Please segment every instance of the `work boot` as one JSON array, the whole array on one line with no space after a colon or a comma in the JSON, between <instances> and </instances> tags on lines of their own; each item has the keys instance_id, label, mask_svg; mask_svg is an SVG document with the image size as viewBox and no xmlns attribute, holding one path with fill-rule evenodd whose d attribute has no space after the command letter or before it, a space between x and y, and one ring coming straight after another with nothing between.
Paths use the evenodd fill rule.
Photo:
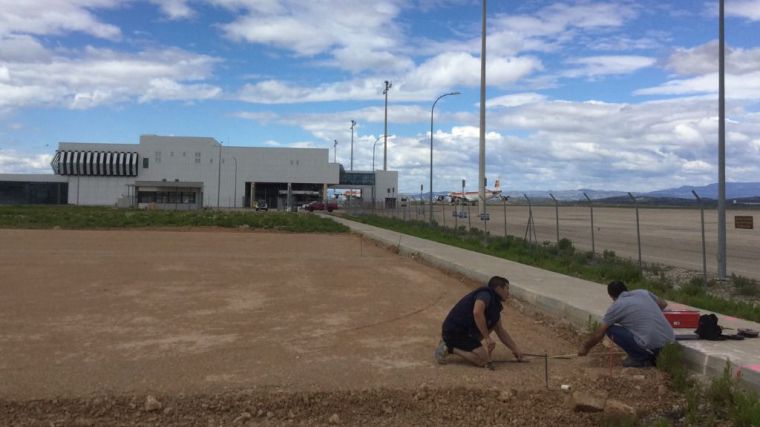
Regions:
<instances>
[{"instance_id":1,"label":"work boot","mask_svg":"<svg viewBox=\"0 0 760 427\"><path fill-rule=\"evenodd\" d=\"M446 343L442 340L441 340L436 348L434 352L434 356L436 360L439 364L446 364L447 360L446 361L447 352L448 354Z\"/></svg>"},{"instance_id":2,"label":"work boot","mask_svg":"<svg viewBox=\"0 0 760 427\"><path fill-rule=\"evenodd\" d=\"M634 359L629 356L623 361L623 367L636 368L649 368L654 366L651 360L644 360Z\"/></svg>"}]
</instances>

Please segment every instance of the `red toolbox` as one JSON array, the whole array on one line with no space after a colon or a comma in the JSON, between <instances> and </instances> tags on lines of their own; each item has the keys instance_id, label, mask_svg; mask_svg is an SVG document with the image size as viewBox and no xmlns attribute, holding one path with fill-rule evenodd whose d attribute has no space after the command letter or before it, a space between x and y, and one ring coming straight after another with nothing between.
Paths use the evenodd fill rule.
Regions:
<instances>
[{"instance_id":1,"label":"red toolbox","mask_svg":"<svg viewBox=\"0 0 760 427\"><path fill-rule=\"evenodd\" d=\"M663 313L673 328L690 328L697 329L700 315L700 311L684 310L674 310L672 311L664 311Z\"/></svg>"}]
</instances>

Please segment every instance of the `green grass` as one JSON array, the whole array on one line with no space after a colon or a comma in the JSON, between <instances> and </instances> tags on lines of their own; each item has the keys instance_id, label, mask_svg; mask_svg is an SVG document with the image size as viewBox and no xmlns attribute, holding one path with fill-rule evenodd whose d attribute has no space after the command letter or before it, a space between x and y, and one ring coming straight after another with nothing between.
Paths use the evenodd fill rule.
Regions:
<instances>
[{"instance_id":1,"label":"green grass","mask_svg":"<svg viewBox=\"0 0 760 427\"><path fill-rule=\"evenodd\" d=\"M590 252L578 251L569 239L561 239L558 245L547 242L540 244L532 244L520 238L511 236L503 237L491 236L478 229L467 230L463 225L455 230L420 221L403 221L399 219L369 215L349 218L353 220L457 247L487 254L548 270L600 283L607 283L612 280L622 280L632 289L648 289L667 299L703 309L754 321L760 321L760 306L748 302L731 300L710 295L698 279L687 285L679 288L673 286L660 272L660 266L646 265L657 278L648 278L639 270L638 263L618 257L613 251L605 251L595 256ZM755 286L756 282L745 279L748 283L745 288Z\"/></svg>"},{"instance_id":2,"label":"green grass","mask_svg":"<svg viewBox=\"0 0 760 427\"><path fill-rule=\"evenodd\" d=\"M687 425L724 425L721 421L730 421L732 426L741 427L760 426L760 400L755 392L741 389L733 377L731 364L727 362L723 374L712 379L708 385L704 387L690 377L685 367L681 347L676 344L668 344L661 352L658 357L658 368L668 374L673 389L685 395L686 401L685 416Z\"/></svg>"},{"instance_id":3,"label":"green grass","mask_svg":"<svg viewBox=\"0 0 760 427\"><path fill-rule=\"evenodd\" d=\"M234 228L247 226L251 229L262 229L295 232L347 232L348 228L331 220L314 215L275 212L259 213L251 212L202 210L184 211L120 209L104 207L56 206L1 206L0 211L0 228L41 229L57 228L68 229L158 228L189 227L217 227Z\"/></svg>"}]
</instances>

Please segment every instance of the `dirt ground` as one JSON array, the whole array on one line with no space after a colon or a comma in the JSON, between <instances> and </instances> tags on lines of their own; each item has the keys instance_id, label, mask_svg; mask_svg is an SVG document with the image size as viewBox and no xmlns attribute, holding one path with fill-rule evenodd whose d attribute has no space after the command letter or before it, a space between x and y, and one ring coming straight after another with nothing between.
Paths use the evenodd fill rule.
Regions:
<instances>
[{"instance_id":1,"label":"dirt ground","mask_svg":"<svg viewBox=\"0 0 760 427\"><path fill-rule=\"evenodd\" d=\"M497 363L495 371L468 366L454 359L444 367L433 362L432 351L438 341L441 322L450 307L475 285L352 235L270 233L215 230L136 231L0 230L0 425L25 425L405 425L594 425L602 422L604 414L572 412L560 384L621 400L635 407L641 417L651 419L661 414L678 419L680 400L665 387L666 381L657 370L623 370L619 357L596 354L589 357L549 361L547 390L543 358L525 363ZM558 323L531 313L516 300L505 306L505 325L525 353L570 354L577 350L578 337ZM494 359L511 360L511 354L499 344Z\"/></svg>"}]
</instances>

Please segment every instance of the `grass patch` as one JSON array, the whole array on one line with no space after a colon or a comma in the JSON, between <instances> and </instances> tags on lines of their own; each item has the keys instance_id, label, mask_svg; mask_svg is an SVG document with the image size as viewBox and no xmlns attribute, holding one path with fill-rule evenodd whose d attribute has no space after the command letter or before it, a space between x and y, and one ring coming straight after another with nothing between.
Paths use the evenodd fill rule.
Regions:
<instances>
[{"instance_id":1,"label":"grass patch","mask_svg":"<svg viewBox=\"0 0 760 427\"><path fill-rule=\"evenodd\" d=\"M295 232L347 232L348 228L334 221L314 215L275 212L257 213L253 212L202 210L182 211L121 209L105 207L58 206L2 206L0 210L0 228L39 229L59 228L68 229L158 228L187 227L222 227L227 228L248 227L252 229L262 229Z\"/></svg>"},{"instance_id":2,"label":"grass patch","mask_svg":"<svg viewBox=\"0 0 760 427\"><path fill-rule=\"evenodd\" d=\"M731 365L728 361L722 375L712 379L708 385L703 387L691 378L685 368L680 346L676 344L670 344L663 348L658 358L657 367L669 375L673 389L684 394L686 398L685 419L687 425L721 425L727 421L737 427L747 427L760 425L760 400L755 392L741 389L732 375Z\"/></svg>"},{"instance_id":3,"label":"grass patch","mask_svg":"<svg viewBox=\"0 0 760 427\"><path fill-rule=\"evenodd\" d=\"M559 244L546 243L540 244L533 244L521 238L510 236L505 237L493 236L478 229L467 230L463 225L456 229L444 228L435 223L431 224L423 221L404 221L396 218L368 215L347 217L352 220L457 247L495 256L552 271L600 283L606 283L612 280L622 280L632 289L648 289L664 298L703 309L754 321L760 321L760 306L744 301L733 301L708 294L700 280L696 279L685 286L677 288L666 279L659 266L654 265L645 267L656 276L642 274L637 263L617 256L614 251L605 251L595 256L590 252L578 251L569 239L561 239ZM754 289L758 287L756 282L745 278L744 289Z\"/></svg>"},{"instance_id":4,"label":"grass patch","mask_svg":"<svg viewBox=\"0 0 760 427\"><path fill-rule=\"evenodd\" d=\"M756 296L760 295L760 285L756 280L744 277L738 276L732 273L731 278L731 282L733 283L735 290L738 295L747 296Z\"/></svg>"}]
</instances>

